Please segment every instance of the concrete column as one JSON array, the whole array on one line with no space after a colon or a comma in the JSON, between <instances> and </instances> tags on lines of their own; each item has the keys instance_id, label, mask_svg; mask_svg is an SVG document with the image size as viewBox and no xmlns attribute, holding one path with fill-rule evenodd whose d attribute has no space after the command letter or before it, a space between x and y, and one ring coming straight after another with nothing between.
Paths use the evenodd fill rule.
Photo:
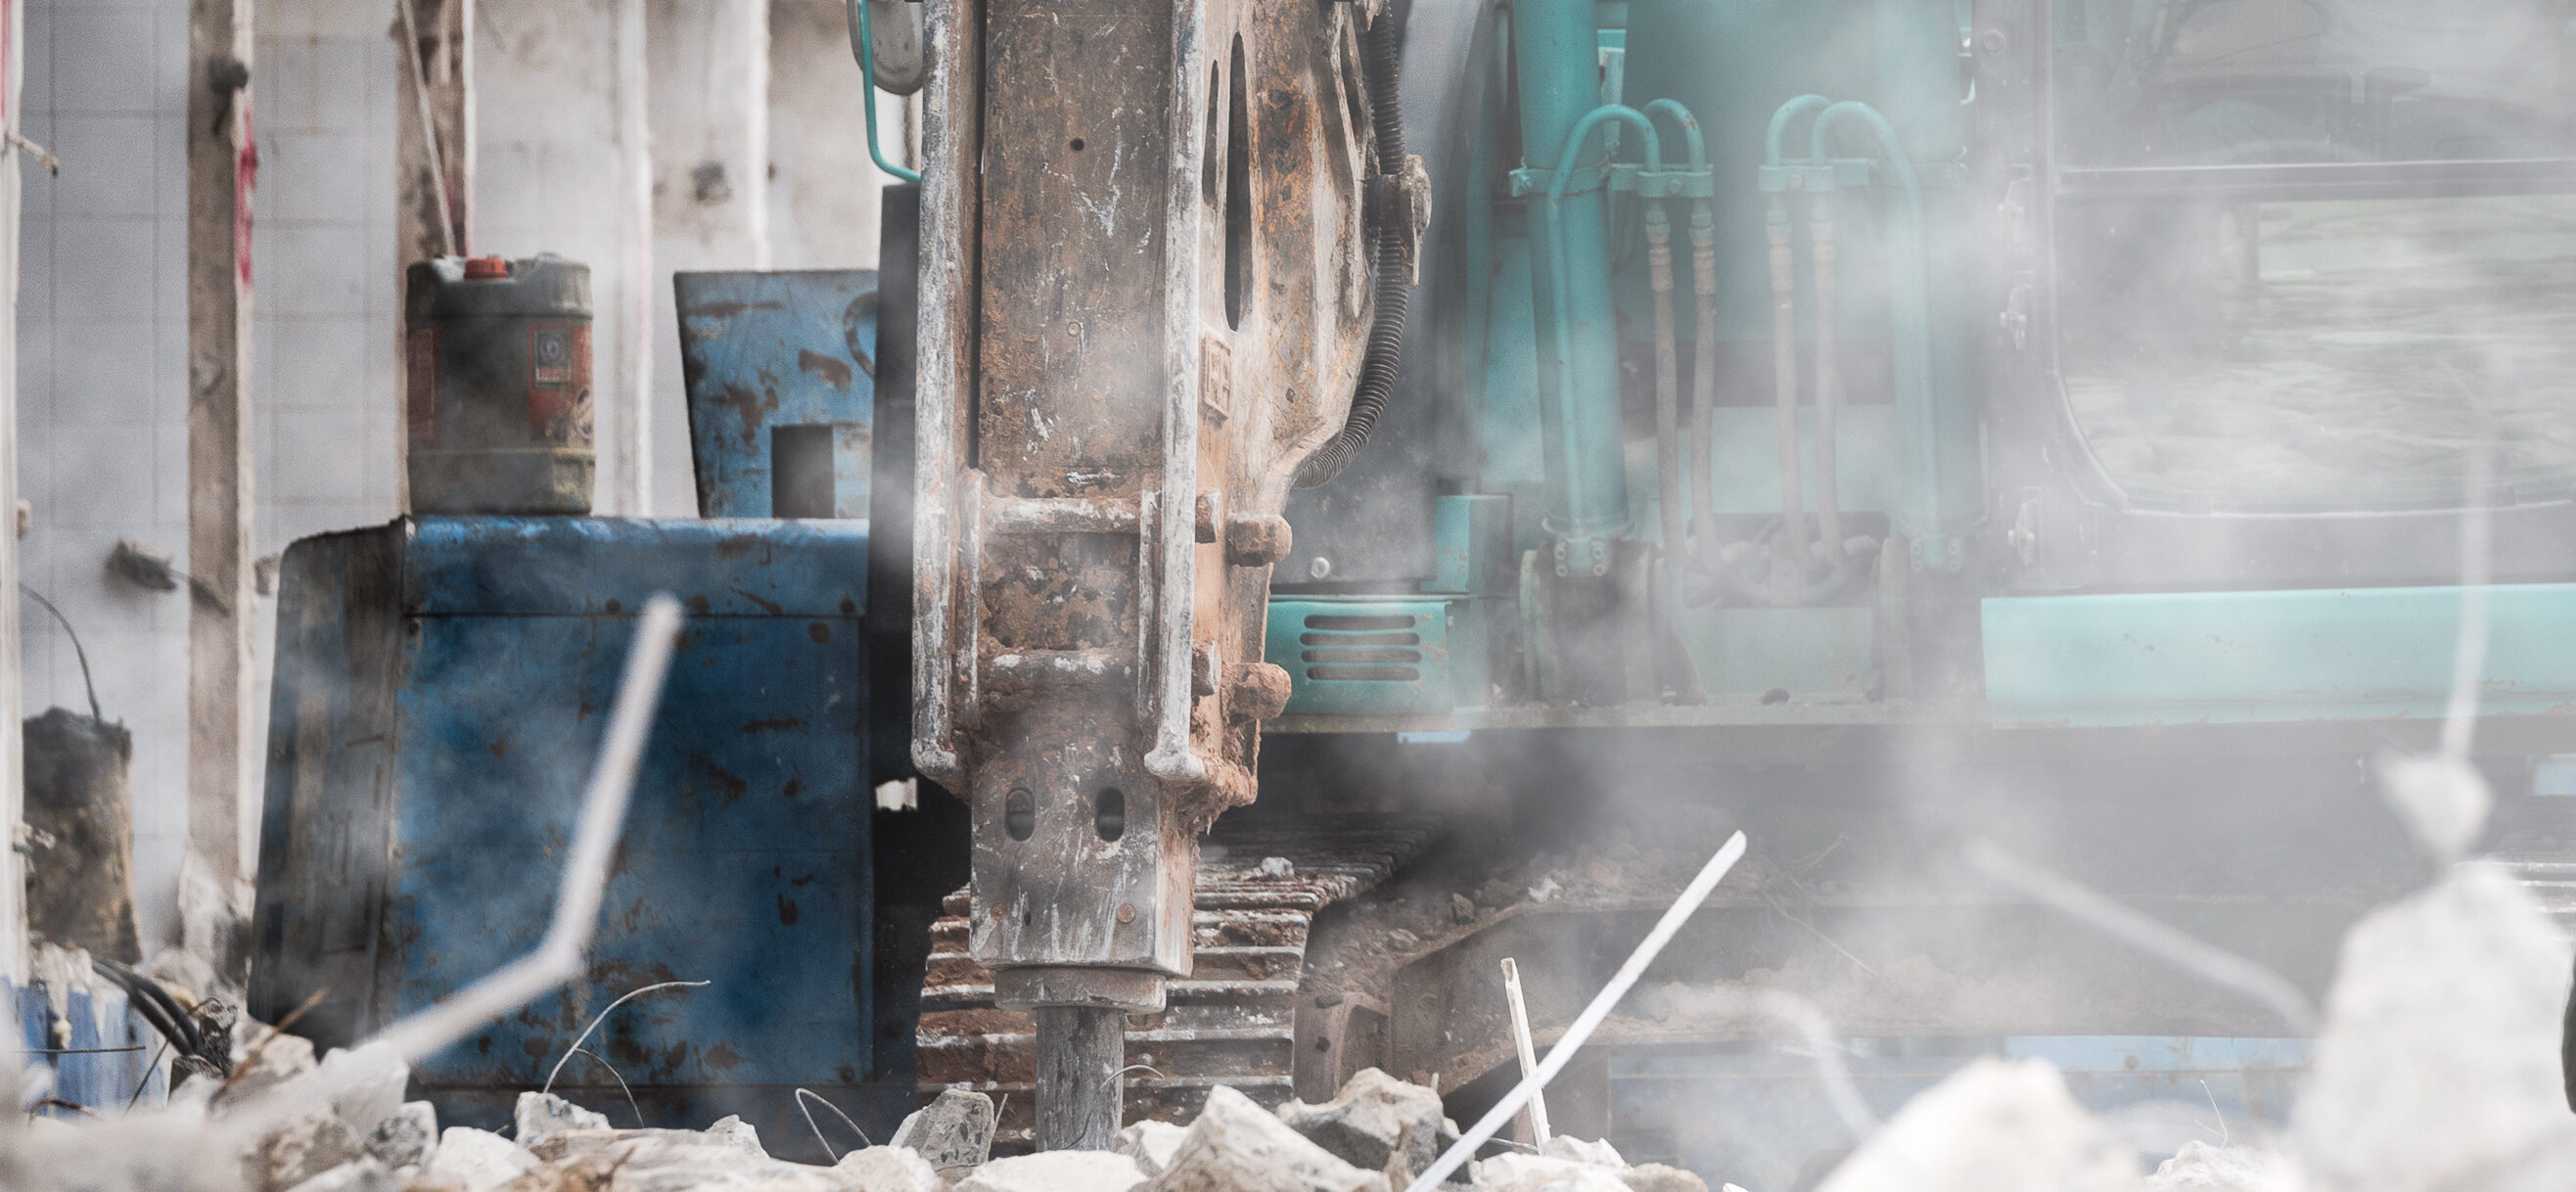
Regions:
<instances>
[{"instance_id":1,"label":"concrete column","mask_svg":"<svg viewBox=\"0 0 2576 1192\"><path fill-rule=\"evenodd\" d=\"M190 0L187 190L189 570L199 585L191 602L189 677L189 838L225 892L238 896L255 866L258 754L252 739L254 618L252 539L254 467L251 412L252 264L248 255L256 158L252 133L253 0Z\"/></svg>"},{"instance_id":2,"label":"concrete column","mask_svg":"<svg viewBox=\"0 0 2576 1192\"><path fill-rule=\"evenodd\" d=\"M695 510L671 274L679 270L771 268L770 210L770 0L646 0L648 109L653 149L652 373L657 389L643 404L651 421L639 429L639 490L647 513L682 516Z\"/></svg>"},{"instance_id":3,"label":"concrete column","mask_svg":"<svg viewBox=\"0 0 2576 1192\"><path fill-rule=\"evenodd\" d=\"M391 29L403 58L397 64L395 178L396 196L396 277L415 260L473 251L475 124L473 113L473 44L474 0L398 0ZM406 394L397 391L387 399L396 402L394 468L399 508L408 513ZM406 341L400 321L396 321L394 351L401 362Z\"/></svg>"},{"instance_id":4,"label":"concrete column","mask_svg":"<svg viewBox=\"0 0 2576 1192\"><path fill-rule=\"evenodd\" d=\"M0 163L0 511L7 519L0 531L0 591L9 597L0 601L0 730L0 811L0 823L12 836L22 820L23 742L18 727L23 721L17 586L21 578L17 539L18 467L17 382L19 351L17 339L22 171L26 154L12 151ZM0 848L0 978L17 985L27 981L29 960L22 857L14 847ZM18 127L23 77L24 6L21 0L0 0L0 42L7 50L0 62L0 123Z\"/></svg>"}]
</instances>

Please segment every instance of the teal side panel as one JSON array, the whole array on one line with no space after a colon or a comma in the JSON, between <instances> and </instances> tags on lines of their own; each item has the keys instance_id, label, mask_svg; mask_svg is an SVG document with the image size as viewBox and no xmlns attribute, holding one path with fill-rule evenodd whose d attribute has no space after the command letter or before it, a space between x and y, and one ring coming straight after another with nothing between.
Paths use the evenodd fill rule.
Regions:
<instances>
[{"instance_id":1,"label":"teal side panel","mask_svg":"<svg viewBox=\"0 0 2576 1192\"><path fill-rule=\"evenodd\" d=\"M1989 598L1982 603L1986 686L1992 716L1999 724L2105 726L2440 717L2448 699L2463 588L2409 588ZM2498 586L2490 590L2490 638L2480 682L2480 711L2506 715L2576 710L2576 583Z\"/></svg>"},{"instance_id":2,"label":"teal side panel","mask_svg":"<svg viewBox=\"0 0 2576 1192\"><path fill-rule=\"evenodd\" d=\"M1703 689L1713 698L1763 695L1778 690L1803 699L1832 698L1860 699L1878 683L1874 609L1865 607L1774 608L1728 607L1693 611L1675 619L1675 629L1691 657Z\"/></svg>"}]
</instances>

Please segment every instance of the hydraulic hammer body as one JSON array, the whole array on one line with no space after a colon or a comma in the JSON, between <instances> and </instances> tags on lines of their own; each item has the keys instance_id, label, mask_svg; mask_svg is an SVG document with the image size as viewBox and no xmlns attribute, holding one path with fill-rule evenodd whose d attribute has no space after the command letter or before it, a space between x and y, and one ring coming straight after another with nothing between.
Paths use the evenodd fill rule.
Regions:
<instances>
[{"instance_id":1,"label":"hydraulic hammer body","mask_svg":"<svg viewBox=\"0 0 2576 1192\"><path fill-rule=\"evenodd\" d=\"M1000 1004L1034 1010L1039 1032L1039 1146L1106 1148L1119 1122L1120 1016L1162 1009L1165 979L1189 973L1197 838L1222 810L1252 800L1259 724L1284 706L1288 676L1261 661L1270 566L1288 549L1282 508L1299 463L1344 430L1373 312L1366 198L1376 175L1360 49L1367 17L1356 5L1293 0L929 0L932 76L925 98L917 465L915 763L973 806L973 957L993 971Z\"/></svg>"}]
</instances>

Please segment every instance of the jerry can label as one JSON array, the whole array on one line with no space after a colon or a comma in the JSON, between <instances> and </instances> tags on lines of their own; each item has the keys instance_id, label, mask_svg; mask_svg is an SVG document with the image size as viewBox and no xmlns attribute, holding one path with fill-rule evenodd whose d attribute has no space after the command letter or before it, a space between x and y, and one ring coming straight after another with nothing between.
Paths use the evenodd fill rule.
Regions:
<instances>
[{"instance_id":1,"label":"jerry can label","mask_svg":"<svg viewBox=\"0 0 2576 1192\"><path fill-rule=\"evenodd\" d=\"M416 445L432 445L437 442L439 431L438 405L438 329L432 325L409 329L406 350L406 404L409 441Z\"/></svg>"},{"instance_id":2,"label":"jerry can label","mask_svg":"<svg viewBox=\"0 0 2576 1192\"><path fill-rule=\"evenodd\" d=\"M588 446L592 438L590 328L585 325L538 325L530 329L528 408L531 438L567 446Z\"/></svg>"}]
</instances>

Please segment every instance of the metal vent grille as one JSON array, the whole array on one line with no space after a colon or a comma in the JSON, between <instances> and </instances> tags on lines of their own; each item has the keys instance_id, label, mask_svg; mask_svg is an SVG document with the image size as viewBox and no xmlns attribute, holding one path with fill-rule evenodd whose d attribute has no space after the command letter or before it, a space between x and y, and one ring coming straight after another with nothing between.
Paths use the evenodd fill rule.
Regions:
<instances>
[{"instance_id":1,"label":"metal vent grille","mask_svg":"<svg viewBox=\"0 0 2576 1192\"><path fill-rule=\"evenodd\" d=\"M1421 679L1424 660L1416 617L1409 615L1372 615L1312 613L1303 618L1299 657L1308 680L1355 682L1416 682Z\"/></svg>"}]
</instances>

